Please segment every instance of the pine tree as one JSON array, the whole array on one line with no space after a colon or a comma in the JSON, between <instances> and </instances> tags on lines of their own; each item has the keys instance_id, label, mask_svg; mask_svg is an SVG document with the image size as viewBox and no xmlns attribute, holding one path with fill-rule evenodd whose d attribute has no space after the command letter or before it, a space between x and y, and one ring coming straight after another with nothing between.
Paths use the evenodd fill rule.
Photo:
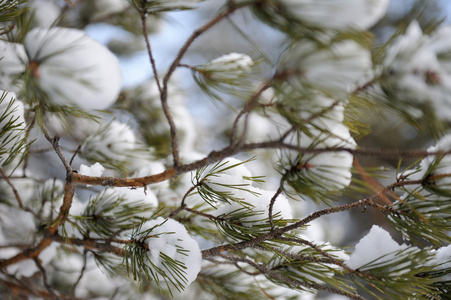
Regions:
<instances>
[{"instance_id":1,"label":"pine tree","mask_svg":"<svg viewBox=\"0 0 451 300\"><path fill-rule=\"evenodd\" d=\"M432 299L450 299L451 277L451 208L450 169L451 136L448 129L451 118L451 28L440 19L439 11L432 1L416 1L399 15L389 11L389 0L228 0L224 1L162 0L16 0L0 2L0 297L7 299ZM145 53L147 66L120 74L131 58ZM178 23L195 25L191 28L179 24L177 38L163 29ZM151 76L144 80L126 81L144 68ZM166 32L165 40L174 39L163 49L153 38ZM102 44L91 36L112 32L108 42ZM175 48L179 35L184 40Z\"/></svg>"}]
</instances>

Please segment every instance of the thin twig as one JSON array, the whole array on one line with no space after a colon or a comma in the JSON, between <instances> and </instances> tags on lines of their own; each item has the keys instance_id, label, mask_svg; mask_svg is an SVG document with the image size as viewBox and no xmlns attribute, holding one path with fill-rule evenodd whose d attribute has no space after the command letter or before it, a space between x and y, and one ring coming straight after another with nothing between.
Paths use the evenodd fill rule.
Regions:
<instances>
[{"instance_id":1,"label":"thin twig","mask_svg":"<svg viewBox=\"0 0 451 300\"><path fill-rule=\"evenodd\" d=\"M73 155L70 160L69 165L73 166L72 165L73 161L80 150L81 150L82 144L79 144Z\"/></svg>"},{"instance_id":2,"label":"thin twig","mask_svg":"<svg viewBox=\"0 0 451 300\"><path fill-rule=\"evenodd\" d=\"M40 271L42 275L43 284L51 296L55 299L59 299L52 287L49 284L47 278L46 270L45 270L40 261L36 256L33 260Z\"/></svg>"},{"instance_id":3,"label":"thin twig","mask_svg":"<svg viewBox=\"0 0 451 300\"><path fill-rule=\"evenodd\" d=\"M5 171L0 166L0 172L2 176L4 181L10 186L16 199L18 203L19 208L24 209L23 201L22 200L17 190L13 184L10 181Z\"/></svg>"},{"instance_id":4,"label":"thin twig","mask_svg":"<svg viewBox=\"0 0 451 300\"><path fill-rule=\"evenodd\" d=\"M147 51L152 68L152 69L157 86L160 93L161 95L162 93L162 88L160 82L155 60L154 61L153 53L151 49L150 41L148 35L149 35L147 29L147 13L143 10L141 13L141 18L142 30L146 45ZM143 4L144 6L144 1Z\"/></svg>"},{"instance_id":5,"label":"thin twig","mask_svg":"<svg viewBox=\"0 0 451 300\"><path fill-rule=\"evenodd\" d=\"M171 141L172 153L174 165L174 169L178 169L181 164L178 146L177 132L175 124L171 114L167 103L168 99L168 83L173 73L176 69L189 48L196 39L202 34L208 30L239 8L244 6L231 6L226 10L224 12L220 13L211 20L201 27L193 32L193 33L187 40L181 48L178 53L176 57L169 68L163 80L162 88L161 93L161 100L163 111L168 122L170 127Z\"/></svg>"},{"instance_id":6,"label":"thin twig","mask_svg":"<svg viewBox=\"0 0 451 300\"><path fill-rule=\"evenodd\" d=\"M41 129L46 139L50 142L58 156L62 162L66 170L66 173L71 173L73 170L71 166L62 152L61 148L59 144L59 136L54 136L52 137L48 131L44 126L40 126Z\"/></svg>"},{"instance_id":7,"label":"thin twig","mask_svg":"<svg viewBox=\"0 0 451 300\"><path fill-rule=\"evenodd\" d=\"M87 249L84 249L83 254L83 265L81 271L80 269L80 274L76 281L73 285L71 291L71 296L74 297L75 297L75 295L76 289L82 278L86 269L87 263L87 253L88 253Z\"/></svg>"},{"instance_id":8,"label":"thin twig","mask_svg":"<svg viewBox=\"0 0 451 300\"><path fill-rule=\"evenodd\" d=\"M1 32L0 31L0 35L4 35L9 33L15 28L15 24L12 24L10 27Z\"/></svg>"},{"instance_id":9,"label":"thin twig","mask_svg":"<svg viewBox=\"0 0 451 300\"><path fill-rule=\"evenodd\" d=\"M240 145L244 143L247 132L249 116L250 112L255 108L257 100L258 100L262 93L270 87L272 83L272 80L269 80L262 85L256 93L254 93L243 109L240 111L235 119L232 129L232 132L230 138L230 145L234 145L234 140L237 134L238 127L238 123L242 116L245 115L245 121L244 119L243 129L240 140L235 144Z\"/></svg>"},{"instance_id":10,"label":"thin twig","mask_svg":"<svg viewBox=\"0 0 451 300\"><path fill-rule=\"evenodd\" d=\"M209 219L213 221L222 222L224 221L224 219L219 217L213 216L214 215L204 213L187 207L184 207L184 211L185 210L192 213Z\"/></svg>"},{"instance_id":11,"label":"thin twig","mask_svg":"<svg viewBox=\"0 0 451 300\"><path fill-rule=\"evenodd\" d=\"M276 200L278 196L282 193L282 189L279 187L276 192L271 199L270 202L268 210L268 216L270 224L271 231L275 230L274 229L273 212L273 208Z\"/></svg>"}]
</instances>

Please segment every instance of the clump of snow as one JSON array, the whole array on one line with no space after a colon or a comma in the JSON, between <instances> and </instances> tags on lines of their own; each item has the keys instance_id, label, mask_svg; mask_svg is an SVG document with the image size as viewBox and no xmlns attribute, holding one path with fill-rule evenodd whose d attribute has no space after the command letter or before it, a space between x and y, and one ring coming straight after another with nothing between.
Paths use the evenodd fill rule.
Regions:
<instances>
[{"instance_id":1,"label":"clump of snow","mask_svg":"<svg viewBox=\"0 0 451 300\"><path fill-rule=\"evenodd\" d=\"M199 67L199 70L208 74L208 78L220 81L221 80L225 81L235 79L241 75L250 72L251 68L254 63L251 57L245 54L237 53L231 53L217 58L206 64Z\"/></svg>"},{"instance_id":2,"label":"clump of snow","mask_svg":"<svg viewBox=\"0 0 451 300\"><path fill-rule=\"evenodd\" d=\"M420 163L416 169L409 169L402 174L409 180L421 180L427 174L433 176L445 175L451 173L451 155L431 155L426 156ZM427 153L447 152L451 150L451 134L449 133L441 138L436 144L435 146L432 146L427 149ZM443 176L434 180L434 187L443 190L451 190L451 176ZM409 185L405 187L408 189L415 189L419 187L416 185Z\"/></svg>"},{"instance_id":3,"label":"clump of snow","mask_svg":"<svg viewBox=\"0 0 451 300\"><path fill-rule=\"evenodd\" d=\"M14 79L24 71L26 66L26 62L28 61L24 46L21 44L15 43L11 43L0 40L0 89L5 90L16 92L20 92L21 84Z\"/></svg>"},{"instance_id":4,"label":"clump of snow","mask_svg":"<svg viewBox=\"0 0 451 300\"><path fill-rule=\"evenodd\" d=\"M252 213L252 215L242 219L244 225L252 226L252 224L261 224L267 222L269 211L269 205L276 192L265 190L252 186L252 174L247 168L242 161L234 158L227 158L226 162L222 161L209 167L204 171L203 184L209 187L212 191L225 196L230 201L226 202L215 203L217 210L210 212L216 216L220 216L239 211ZM278 215L277 219L291 219L292 215L291 206L285 196L280 193L274 203L272 214L273 216Z\"/></svg>"},{"instance_id":5,"label":"clump of snow","mask_svg":"<svg viewBox=\"0 0 451 300\"><path fill-rule=\"evenodd\" d=\"M145 259L148 263L149 268L160 268L170 280L175 282L179 279L180 275L186 279L182 281L185 287L194 281L201 269L202 255L197 242L190 236L183 225L172 219L165 219L158 217L157 219L146 222L142 225L141 232L152 229L149 233L149 237L144 240L149 249ZM184 265L180 274L175 273L165 262L164 255ZM154 272L158 280L163 281L166 279L160 273Z\"/></svg>"},{"instance_id":6,"label":"clump of snow","mask_svg":"<svg viewBox=\"0 0 451 300\"><path fill-rule=\"evenodd\" d=\"M316 153L305 153L300 157L301 161L298 162L298 175L303 176L313 182L321 182L320 187L326 191L331 191L340 190L351 184L352 175L353 155L345 151L334 151L333 150ZM342 148L355 149L356 145L355 141L351 136L348 128L341 123L324 121L323 126L320 130L310 125L305 126L311 130L309 135L302 133L298 135L292 135L290 143L299 145L299 146L311 149Z\"/></svg>"},{"instance_id":7,"label":"clump of snow","mask_svg":"<svg viewBox=\"0 0 451 300\"><path fill-rule=\"evenodd\" d=\"M365 266L377 260L378 263L389 262L393 260L396 252L408 248L408 246L404 244L400 245L395 241L392 238L389 233L377 225L373 225L369 233L358 242L353 253L351 254L349 259L345 262L347 266L353 269L364 269Z\"/></svg>"},{"instance_id":8,"label":"clump of snow","mask_svg":"<svg viewBox=\"0 0 451 300\"><path fill-rule=\"evenodd\" d=\"M36 28L31 30L25 38L24 45L28 56L29 68L39 87L53 104L66 105L76 105L83 109L105 109L115 102L119 94L121 85L121 77L118 59L104 46L89 37L82 31L76 29L60 28L55 27L50 29Z\"/></svg>"},{"instance_id":9,"label":"clump of snow","mask_svg":"<svg viewBox=\"0 0 451 300\"><path fill-rule=\"evenodd\" d=\"M80 152L83 156L95 161L100 161L104 163L111 160L121 162L127 161L132 155L133 150L135 150L135 144L136 140L134 132L129 125L116 121L112 121L94 134L89 136L84 142Z\"/></svg>"},{"instance_id":10,"label":"clump of snow","mask_svg":"<svg viewBox=\"0 0 451 300\"><path fill-rule=\"evenodd\" d=\"M434 266L436 270L443 270L450 269L451 267L451 245L449 245L440 248L432 252L433 256L433 258L429 261L428 261L427 265ZM449 273L445 273L440 277L440 281L450 281L451 279L451 274Z\"/></svg>"},{"instance_id":11,"label":"clump of snow","mask_svg":"<svg viewBox=\"0 0 451 300\"><path fill-rule=\"evenodd\" d=\"M385 15L390 0L322 0L318 1L306 0L279 0L284 7L287 15L307 25L322 28L337 30L366 30L378 22Z\"/></svg>"},{"instance_id":12,"label":"clump of snow","mask_svg":"<svg viewBox=\"0 0 451 300\"><path fill-rule=\"evenodd\" d=\"M408 27L404 35L399 36L388 50L383 65L384 66L382 87L391 95L395 95L398 101L413 107L426 103L432 106L437 116L444 119L449 120L451 115L451 62L447 54L451 49L451 44L449 40L451 36L451 26L441 26L434 32L430 35L425 35L417 21L413 21Z\"/></svg>"},{"instance_id":13,"label":"clump of snow","mask_svg":"<svg viewBox=\"0 0 451 300\"><path fill-rule=\"evenodd\" d=\"M112 199L113 201L119 199L121 200L120 205L116 207L112 210L107 213L113 217L117 214L119 215L125 205L132 206L140 206L145 210L142 212L136 212L134 217L143 218L147 218L151 217L152 212L150 211L158 206L158 200L152 190L146 189L133 189L121 187L109 187L100 193L97 197ZM106 215L102 211L102 206L98 206L98 211L94 212L97 214L101 214Z\"/></svg>"},{"instance_id":14,"label":"clump of snow","mask_svg":"<svg viewBox=\"0 0 451 300\"><path fill-rule=\"evenodd\" d=\"M285 52L278 68L278 73L282 76L287 76L287 80L296 88L301 90L316 89L339 97L347 97L347 95L355 90L361 81L371 73L372 65L371 55L368 49L351 40L346 40L334 43L328 47L324 48L312 41L302 40L291 47Z\"/></svg>"},{"instance_id":15,"label":"clump of snow","mask_svg":"<svg viewBox=\"0 0 451 300\"><path fill-rule=\"evenodd\" d=\"M331 278L335 275L335 270L341 269L339 266L332 264L309 262L302 262L300 265L296 264L294 257L276 254L271 262L271 267L282 267L289 271L297 274L309 281L317 283L324 283L320 278L328 277ZM328 243L324 243L319 247L324 251L325 251L334 258L342 260L347 260L349 257L344 250L334 247ZM281 249L286 253L302 256L305 255L310 255L311 248L307 246L302 246L298 245L296 246L285 246Z\"/></svg>"},{"instance_id":16,"label":"clump of snow","mask_svg":"<svg viewBox=\"0 0 451 300\"><path fill-rule=\"evenodd\" d=\"M245 166L242 161L234 158L227 158L227 161L222 161L216 164L209 167L203 172L204 184L210 188L218 192L230 192L232 186L236 189L245 188L251 184L250 178L253 177L251 173Z\"/></svg>"},{"instance_id":17,"label":"clump of snow","mask_svg":"<svg viewBox=\"0 0 451 300\"><path fill-rule=\"evenodd\" d=\"M260 189L249 185L245 190L228 190L232 192L234 197L239 200L232 200L227 203L226 202L217 204L217 210L211 212L212 215L219 216L226 216L227 214L239 211L244 212L253 213L250 216L242 218L243 225L250 226L258 224L264 224L268 222L269 210L270 203L276 192ZM287 198L283 194L279 194L274 203L272 213L274 219L292 219L292 211L291 206Z\"/></svg>"},{"instance_id":18,"label":"clump of snow","mask_svg":"<svg viewBox=\"0 0 451 300\"><path fill-rule=\"evenodd\" d=\"M103 172L106 169L98 162L94 164L90 166L89 166L82 164L80 166L79 174L87 176L99 177L102 176Z\"/></svg>"}]
</instances>

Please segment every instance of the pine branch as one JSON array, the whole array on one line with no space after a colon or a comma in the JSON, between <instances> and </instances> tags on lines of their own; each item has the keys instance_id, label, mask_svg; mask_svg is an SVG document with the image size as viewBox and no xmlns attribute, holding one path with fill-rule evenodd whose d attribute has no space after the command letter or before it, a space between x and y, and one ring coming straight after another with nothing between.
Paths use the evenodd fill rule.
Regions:
<instances>
[{"instance_id":1,"label":"pine branch","mask_svg":"<svg viewBox=\"0 0 451 300\"><path fill-rule=\"evenodd\" d=\"M246 263L255 268L267 276L278 280L285 283L290 286L294 286L297 287L317 290L321 290L340 295L346 296L352 299L364 300L366 299L357 294L353 294L331 287L323 285L311 283L303 282L287 277L260 264L254 262L246 258L234 257L222 254L218 255L231 261L242 262Z\"/></svg>"}]
</instances>

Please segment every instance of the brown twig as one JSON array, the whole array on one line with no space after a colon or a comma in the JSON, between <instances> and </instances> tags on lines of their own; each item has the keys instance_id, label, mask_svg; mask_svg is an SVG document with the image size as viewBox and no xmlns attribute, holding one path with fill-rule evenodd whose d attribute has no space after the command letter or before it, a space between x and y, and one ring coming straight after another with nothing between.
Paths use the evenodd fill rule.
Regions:
<instances>
[{"instance_id":1,"label":"brown twig","mask_svg":"<svg viewBox=\"0 0 451 300\"><path fill-rule=\"evenodd\" d=\"M18 203L19 208L24 209L23 201L22 200L17 190L13 184L10 181L5 171L0 166L0 172L4 181L10 186L16 199Z\"/></svg>"},{"instance_id":2,"label":"brown twig","mask_svg":"<svg viewBox=\"0 0 451 300\"><path fill-rule=\"evenodd\" d=\"M80 150L81 150L82 144L79 144L77 148L74 153L69 162L69 165L73 166L72 165L73 161Z\"/></svg>"},{"instance_id":3,"label":"brown twig","mask_svg":"<svg viewBox=\"0 0 451 300\"><path fill-rule=\"evenodd\" d=\"M229 142L231 146L234 144L234 141L237 134L238 126L238 122L244 114L245 117L242 134L241 133L240 140L235 144L240 145L244 143L247 132L249 117L250 112L255 108L257 100L258 100L262 93L270 87L271 87L272 81L273 80L269 80L261 86L257 92L252 95L252 96L243 109L240 111L235 119L232 129L232 131Z\"/></svg>"},{"instance_id":4,"label":"brown twig","mask_svg":"<svg viewBox=\"0 0 451 300\"><path fill-rule=\"evenodd\" d=\"M273 208L276 200L278 196L282 193L282 189L279 187L276 192L271 199L270 202L268 210L268 216L270 224L271 231L275 230L274 229L273 211Z\"/></svg>"},{"instance_id":5,"label":"brown twig","mask_svg":"<svg viewBox=\"0 0 451 300\"><path fill-rule=\"evenodd\" d=\"M46 139L50 142L58 156L62 162L66 170L66 173L71 173L73 170L71 166L62 152L61 148L59 144L59 136L54 136L52 137L48 131L44 126L40 126L41 129Z\"/></svg>"},{"instance_id":6,"label":"brown twig","mask_svg":"<svg viewBox=\"0 0 451 300\"><path fill-rule=\"evenodd\" d=\"M15 28L15 24L12 24L10 27L1 32L0 31L0 35L4 35L9 33Z\"/></svg>"},{"instance_id":7,"label":"brown twig","mask_svg":"<svg viewBox=\"0 0 451 300\"><path fill-rule=\"evenodd\" d=\"M196 184L189 189L188 190L185 194L182 199L181 204L178 208L172 211L169 215L170 218L172 218L176 215L186 207L185 201L188 196L189 196L191 192L195 190L200 184Z\"/></svg>"},{"instance_id":8,"label":"brown twig","mask_svg":"<svg viewBox=\"0 0 451 300\"><path fill-rule=\"evenodd\" d=\"M233 147L228 146L219 151L212 151L209 155L202 159L188 164L181 165L177 168L170 168L161 173L144 177L125 179L110 177L94 177L86 176L74 173L72 177L75 182L92 185L114 186L121 187L143 187L147 185L164 181L186 172L192 171L197 169L219 161L225 158L240 152L261 149L287 149L297 151L301 153L310 153L314 154L334 151L335 152L342 151L350 153L354 155L360 155L380 157L421 157L439 155L446 155L451 154L451 151L443 152L429 152L425 150L401 150L393 149L385 150L360 148L356 149L344 147L332 148L322 148L312 149L284 143L277 141L268 141L268 142L244 144L244 145Z\"/></svg>"},{"instance_id":9,"label":"brown twig","mask_svg":"<svg viewBox=\"0 0 451 300\"><path fill-rule=\"evenodd\" d=\"M44 286L49 293L53 299L57 300L60 299L56 294L55 292L48 282L47 277L46 271L42 265L40 261L36 256L33 260L40 271L41 273Z\"/></svg>"}]
</instances>

